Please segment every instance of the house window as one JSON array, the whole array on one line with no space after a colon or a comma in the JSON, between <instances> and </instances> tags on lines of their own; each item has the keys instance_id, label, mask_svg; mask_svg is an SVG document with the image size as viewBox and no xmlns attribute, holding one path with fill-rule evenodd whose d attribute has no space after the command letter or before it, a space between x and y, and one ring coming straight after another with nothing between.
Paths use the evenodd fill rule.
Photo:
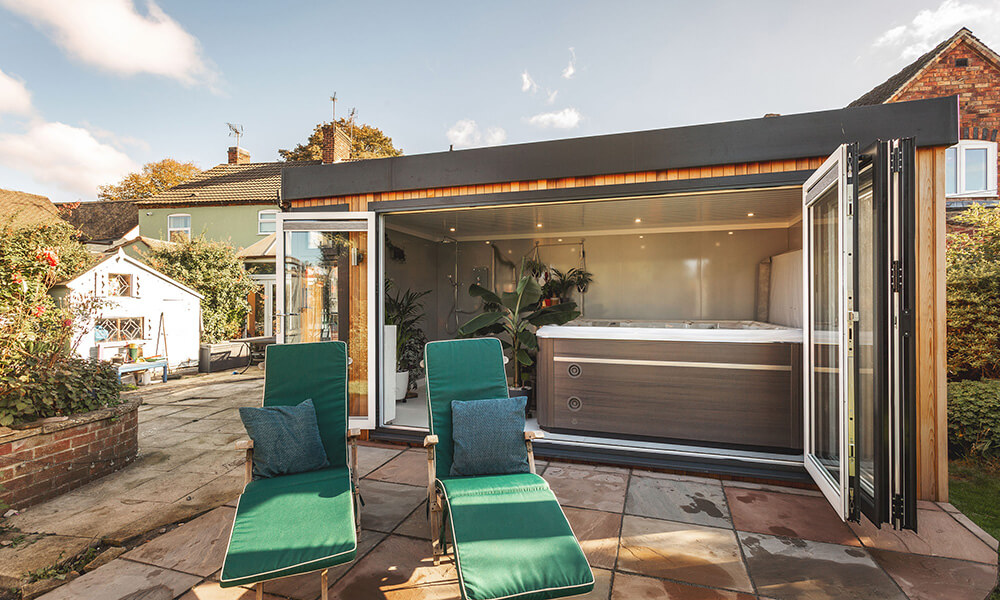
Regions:
<instances>
[{"instance_id":1,"label":"house window","mask_svg":"<svg viewBox=\"0 0 1000 600\"><path fill-rule=\"evenodd\" d=\"M114 296L118 296L129 297L133 296L133 276L130 274L116 274L112 273L108 275L109 291L109 295Z\"/></svg>"},{"instance_id":2,"label":"house window","mask_svg":"<svg viewBox=\"0 0 1000 600\"><path fill-rule=\"evenodd\" d=\"M997 196L997 143L977 140L964 140L946 150L946 197L974 197Z\"/></svg>"},{"instance_id":3,"label":"house window","mask_svg":"<svg viewBox=\"0 0 1000 600\"><path fill-rule=\"evenodd\" d=\"M191 233L191 216L188 214L172 214L167 217L167 232L169 241L178 241L183 238L190 239Z\"/></svg>"},{"instance_id":4,"label":"house window","mask_svg":"<svg viewBox=\"0 0 1000 600\"><path fill-rule=\"evenodd\" d=\"M111 318L97 319L94 330L95 341L100 342L123 342L143 339L144 321L143 317L134 317L130 318Z\"/></svg>"},{"instance_id":5,"label":"house window","mask_svg":"<svg viewBox=\"0 0 1000 600\"><path fill-rule=\"evenodd\" d=\"M262 210L258 212L258 235L265 235L273 233L276 231L276 218L277 210Z\"/></svg>"}]
</instances>

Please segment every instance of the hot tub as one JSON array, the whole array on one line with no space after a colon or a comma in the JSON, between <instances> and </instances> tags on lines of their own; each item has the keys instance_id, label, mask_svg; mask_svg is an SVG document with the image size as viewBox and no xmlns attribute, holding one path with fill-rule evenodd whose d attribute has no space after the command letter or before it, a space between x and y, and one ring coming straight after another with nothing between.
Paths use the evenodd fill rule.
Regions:
<instances>
[{"instance_id":1,"label":"hot tub","mask_svg":"<svg viewBox=\"0 0 1000 600\"><path fill-rule=\"evenodd\" d=\"M579 320L565 326L546 326L538 329L537 408L539 427L555 432L775 451L802 452L801 350L802 330L752 321L669 321Z\"/></svg>"}]
</instances>

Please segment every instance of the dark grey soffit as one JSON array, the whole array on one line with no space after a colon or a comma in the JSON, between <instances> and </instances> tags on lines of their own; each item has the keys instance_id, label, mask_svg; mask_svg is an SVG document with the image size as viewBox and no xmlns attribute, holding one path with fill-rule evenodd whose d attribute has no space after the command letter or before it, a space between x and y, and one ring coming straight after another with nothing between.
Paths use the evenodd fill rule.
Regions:
<instances>
[{"instance_id":1,"label":"dark grey soffit","mask_svg":"<svg viewBox=\"0 0 1000 600\"><path fill-rule=\"evenodd\" d=\"M521 144L284 169L282 173L282 201L379 192L644 171L824 156L844 142L860 142L863 147L878 139L914 137L918 146L940 146L956 144L959 137L958 96L926 100L856 107L776 117Z\"/></svg>"}]
</instances>

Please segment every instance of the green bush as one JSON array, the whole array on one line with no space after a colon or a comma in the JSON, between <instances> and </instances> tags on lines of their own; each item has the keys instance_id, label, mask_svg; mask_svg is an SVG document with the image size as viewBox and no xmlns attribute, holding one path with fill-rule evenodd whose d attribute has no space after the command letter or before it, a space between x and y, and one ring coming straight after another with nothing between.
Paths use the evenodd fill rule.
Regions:
<instances>
[{"instance_id":1,"label":"green bush","mask_svg":"<svg viewBox=\"0 0 1000 600\"><path fill-rule=\"evenodd\" d=\"M955 381L948 384L948 423L949 445L952 454L962 456L993 457L1000 456L1000 380L975 380Z\"/></svg>"},{"instance_id":2,"label":"green bush","mask_svg":"<svg viewBox=\"0 0 1000 600\"><path fill-rule=\"evenodd\" d=\"M1000 377L1000 211L975 205L953 220L960 226L953 227L947 238L946 258L947 270L947 349L949 378Z\"/></svg>"},{"instance_id":3,"label":"green bush","mask_svg":"<svg viewBox=\"0 0 1000 600\"><path fill-rule=\"evenodd\" d=\"M117 369L108 363L71 357L65 357L51 364L37 357L30 357L21 364L19 372L9 373L0 376L5 392L0 398L0 424L8 425L54 416L68 416L118 404L121 387L118 381Z\"/></svg>"}]
</instances>

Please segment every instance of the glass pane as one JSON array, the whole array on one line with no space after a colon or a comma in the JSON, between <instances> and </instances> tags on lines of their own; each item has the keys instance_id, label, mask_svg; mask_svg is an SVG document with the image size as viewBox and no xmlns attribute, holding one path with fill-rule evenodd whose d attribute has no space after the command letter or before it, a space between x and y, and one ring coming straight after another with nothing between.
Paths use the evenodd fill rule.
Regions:
<instances>
[{"instance_id":1,"label":"glass pane","mask_svg":"<svg viewBox=\"0 0 1000 600\"><path fill-rule=\"evenodd\" d=\"M964 165L965 185L964 192L982 191L987 189L987 160L988 154L986 148L965 148Z\"/></svg>"},{"instance_id":2,"label":"glass pane","mask_svg":"<svg viewBox=\"0 0 1000 600\"><path fill-rule=\"evenodd\" d=\"M857 389L855 401L856 436L855 442L858 472L863 492L873 497L875 488L875 420L875 362L874 347L876 274L874 205L873 200L873 168L870 167L860 172L858 209L855 215L858 225L858 250L855 260L858 278L855 294L858 319L856 325L855 362Z\"/></svg>"},{"instance_id":3,"label":"glass pane","mask_svg":"<svg viewBox=\"0 0 1000 600\"><path fill-rule=\"evenodd\" d=\"M365 416L367 412L368 353L367 348L367 274L362 252L367 244L367 232L303 231L285 231L284 291L285 303L284 343L314 342L334 340L346 341L352 362L349 368L350 415Z\"/></svg>"},{"instance_id":4,"label":"glass pane","mask_svg":"<svg viewBox=\"0 0 1000 600\"><path fill-rule=\"evenodd\" d=\"M810 207L811 217L812 269L810 287L811 303L810 340L813 365L810 386L812 452L834 484L839 486L840 476L839 366L840 337L839 266L839 185L835 185L828 190Z\"/></svg>"},{"instance_id":5,"label":"glass pane","mask_svg":"<svg viewBox=\"0 0 1000 600\"><path fill-rule=\"evenodd\" d=\"M168 217L168 228L173 229L189 229L191 225L191 219L190 215L174 215Z\"/></svg>"},{"instance_id":6,"label":"glass pane","mask_svg":"<svg viewBox=\"0 0 1000 600\"><path fill-rule=\"evenodd\" d=\"M270 221L263 219L259 223L259 233L264 234L274 233L276 230L276 223L272 220Z\"/></svg>"},{"instance_id":7,"label":"glass pane","mask_svg":"<svg viewBox=\"0 0 1000 600\"><path fill-rule=\"evenodd\" d=\"M953 194L957 193L957 149L953 147L946 150L946 194Z\"/></svg>"}]
</instances>

